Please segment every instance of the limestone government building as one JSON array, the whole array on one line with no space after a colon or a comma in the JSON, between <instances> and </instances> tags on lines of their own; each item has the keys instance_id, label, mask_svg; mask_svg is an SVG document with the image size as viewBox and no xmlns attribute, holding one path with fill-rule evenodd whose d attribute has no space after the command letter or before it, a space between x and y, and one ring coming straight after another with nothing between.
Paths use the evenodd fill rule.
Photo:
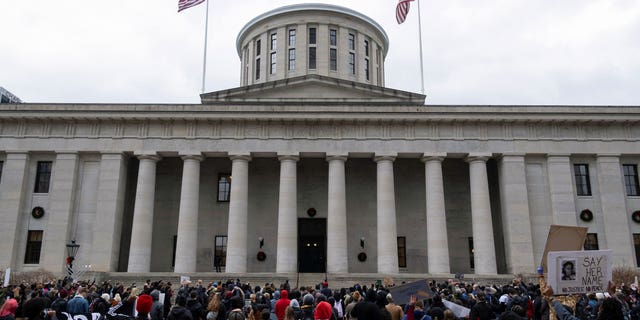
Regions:
<instances>
[{"instance_id":1,"label":"limestone government building","mask_svg":"<svg viewBox=\"0 0 640 320\"><path fill-rule=\"evenodd\" d=\"M23 271L43 268L61 274L65 268L66 244L73 240L80 245L75 265L89 265L96 272L211 272L218 260L226 272L290 274L295 272L339 274L443 274L460 273L488 275L534 272L541 259L550 224L589 227L585 249L613 249L614 264L637 267L640 256L640 190L637 179L640 160L640 106L425 105L425 95L385 87L385 59L390 42L383 28L371 18L347 8L323 4L299 4L268 11L247 23L238 34L236 45L241 64L241 87L202 94L200 104L60 104L0 103L0 267Z\"/></svg>"}]
</instances>

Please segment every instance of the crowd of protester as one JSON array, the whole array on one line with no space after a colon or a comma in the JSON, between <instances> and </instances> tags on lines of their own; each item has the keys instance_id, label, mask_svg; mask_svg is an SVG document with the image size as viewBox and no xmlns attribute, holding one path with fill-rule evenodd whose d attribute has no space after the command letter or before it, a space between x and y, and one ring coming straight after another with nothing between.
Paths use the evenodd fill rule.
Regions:
<instances>
[{"instance_id":1,"label":"crowd of protester","mask_svg":"<svg viewBox=\"0 0 640 320\"><path fill-rule=\"evenodd\" d=\"M356 284L349 288L331 288L326 281L313 287L292 288L288 281L277 286L269 282L261 286L253 286L238 279L218 282L204 283L199 280L193 283L186 281L174 287L171 282L146 282L140 285L133 284L128 286L110 281L77 283L65 279L54 282L16 285L3 288L0 294L0 320L26 319L31 320L56 320L79 319L74 315L85 315L85 319L132 320L303 320L313 319L332 320L453 320L459 317L474 320L521 320L525 319L550 320L550 307L554 309L559 320L622 319L627 320L640 319L640 295L636 286L610 286L608 292L578 296L572 309L563 305L554 297L551 288L542 288L536 284L526 284L517 279L507 286L484 286L480 284L459 282L451 280L439 283L433 281L429 282L430 296L425 299L412 296L406 301L395 301L393 295L381 284L367 286ZM469 309L468 315L461 316L448 308L452 304Z\"/></svg>"}]
</instances>

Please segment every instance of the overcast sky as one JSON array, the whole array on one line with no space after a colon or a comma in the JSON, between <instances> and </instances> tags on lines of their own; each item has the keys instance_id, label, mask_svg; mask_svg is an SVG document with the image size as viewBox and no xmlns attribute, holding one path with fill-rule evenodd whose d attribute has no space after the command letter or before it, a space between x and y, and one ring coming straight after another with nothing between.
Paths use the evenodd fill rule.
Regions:
<instances>
[{"instance_id":1,"label":"overcast sky","mask_svg":"<svg viewBox=\"0 0 640 320\"><path fill-rule=\"evenodd\" d=\"M427 104L551 104L640 105L640 0L421 0L425 78ZM205 3L177 14L177 0L0 0L0 85L27 102L87 103L199 103L202 71ZM206 91L215 91L239 86L240 68L235 43L237 34L244 24L261 13L282 6L302 2L286 0L210 0L209 48ZM395 0L317 0L311 1L340 5L360 11L380 23L390 37L390 46L386 61L386 85L391 88L420 93L418 29L417 5L413 4L406 22L399 26L395 21Z\"/></svg>"}]
</instances>

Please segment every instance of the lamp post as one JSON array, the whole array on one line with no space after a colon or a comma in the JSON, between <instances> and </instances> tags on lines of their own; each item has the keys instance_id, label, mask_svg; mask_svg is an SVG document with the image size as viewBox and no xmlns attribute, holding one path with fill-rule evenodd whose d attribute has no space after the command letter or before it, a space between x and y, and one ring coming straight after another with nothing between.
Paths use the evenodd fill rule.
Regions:
<instances>
[{"instance_id":1,"label":"lamp post","mask_svg":"<svg viewBox=\"0 0 640 320\"><path fill-rule=\"evenodd\" d=\"M67 267L67 272L70 278L73 276L73 262L78 251L80 246L79 244L76 244L75 240L70 241L72 242L66 244L67 253L68 255L66 259Z\"/></svg>"}]
</instances>

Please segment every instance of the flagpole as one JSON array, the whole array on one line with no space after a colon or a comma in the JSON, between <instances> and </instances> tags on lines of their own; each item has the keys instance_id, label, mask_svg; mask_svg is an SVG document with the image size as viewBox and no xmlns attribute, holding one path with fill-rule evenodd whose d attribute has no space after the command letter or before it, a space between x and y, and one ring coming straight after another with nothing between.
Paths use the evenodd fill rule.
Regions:
<instances>
[{"instance_id":1,"label":"flagpole","mask_svg":"<svg viewBox=\"0 0 640 320\"><path fill-rule=\"evenodd\" d=\"M418 10L418 16L419 32L420 60L421 85L421 93L424 94L425 92L424 80L423 59L423 51L421 25L421 19L420 0L417 0Z\"/></svg>"},{"instance_id":2,"label":"flagpole","mask_svg":"<svg viewBox=\"0 0 640 320\"><path fill-rule=\"evenodd\" d=\"M209 0L206 0L206 16L205 23L204 44L203 64L202 79L202 88L201 93L205 93L205 83L206 73L207 51L208 26L209 8Z\"/></svg>"}]
</instances>

